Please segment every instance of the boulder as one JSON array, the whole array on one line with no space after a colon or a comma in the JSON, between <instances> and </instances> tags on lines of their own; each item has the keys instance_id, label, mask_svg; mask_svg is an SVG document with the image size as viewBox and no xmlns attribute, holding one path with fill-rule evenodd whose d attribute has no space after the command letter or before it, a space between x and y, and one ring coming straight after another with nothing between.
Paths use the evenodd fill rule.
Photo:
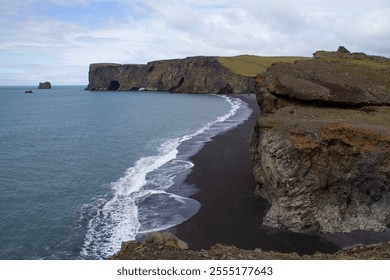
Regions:
<instances>
[{"instance_id":1,"label":"boulder","mask_svg":"<svg viewBox=\"0 0 390 280\"><path fill-rule=\"evenodd\" d=\"M172 234L168 232L150 232L145 236L144 243L152 243L165 246L168 247L176 248L184 250L188 250L188 246L187 243L179 239L179 238Z\"/></svg>"}]
</instances>

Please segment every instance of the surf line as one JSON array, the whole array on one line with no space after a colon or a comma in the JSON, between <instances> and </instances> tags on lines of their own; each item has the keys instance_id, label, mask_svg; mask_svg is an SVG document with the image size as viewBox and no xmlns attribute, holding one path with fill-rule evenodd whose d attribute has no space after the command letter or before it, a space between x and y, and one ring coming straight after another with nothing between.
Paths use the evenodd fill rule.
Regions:
<instances>
[{"instance_id":1,"label":"surf line","mask_svg":"<svg viewBox=\"0 0 390 280\"><path fill-rule=\"evenodd\" d=\"M111 183L111 198L105 201L88 222L87 231L81 253L82 257L98 259L107 257L118 251L123 241L134 240L140 232L144 233L153 230L162 230L177 225L185 220L179 218L173 221L167 222L163 225L159 225L155 228L147 228L147 230L142 230L142 225L139 218L139 206L137 202L153 195L166 195L183 204L192 202L190 198L182 197L164 191L173 185L173 179L180 173L192 168L193 164L187 160L178 160L178 147L183 143L189 141L195 137L200 138L203 143L209 141L214 136L238 125L248 119L252 112L246 103L239 98L217 95L217 96L225 99L229 103L231 107L228 113L222 116L217 117L215 121L208 123L194 132L180 137L164 141L157 149L157 154L152 156L143 157L136 161L134 165L126 170L125 174L115 182ZM166 177L159 180L166 182L162 188L160 184L153 186L153 178L149 178L151 173L155 173ZM171 162L170 172L156 172ZM176 168L172 168L172 164L176 164Z\"/></svg>"}]
</instances>

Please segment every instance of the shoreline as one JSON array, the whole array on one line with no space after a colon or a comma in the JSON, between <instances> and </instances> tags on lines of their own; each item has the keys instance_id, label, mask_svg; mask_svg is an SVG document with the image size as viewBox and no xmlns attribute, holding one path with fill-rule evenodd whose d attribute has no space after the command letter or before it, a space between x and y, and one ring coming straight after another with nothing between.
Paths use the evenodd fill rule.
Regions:
<instances>
[{"instance_id":1,"label":"shoreline","mask_svg":"<svg viewBox=\"0 0 390 280\"><path fill-rule=\"evenodd\" d=\"M190 248L195 250L208 248L217 243L232 245L244 249L253 249L257 248L282 252L297 252L301 254L312 254L317 251L331 253L335 252L341 248L317 235L304 234L269 228L261 225L264 216L269 207L268 202L254 195L256 185L254 180L252 163L249 151L249 146L252 132L260 113L255 94L249 95L233 95L245 101L253 111L250 117L243 123L221 134L214 136L210 142L205 143L201 150L190 158L194 165L191 172L187 176L183 183L195 187L198 191L189 197L199 202L201 206L198 212L188 220L176 226L172 230L179 238L187 242Z\"/></svg>"},{"instance_id":2,"label":"shoreline","mask_svg":"<svg viewBox=\"0 0 390 280\"><path fill-rule=\"evenodd\" d=\"M187 173L183 183L196 190L189 193L188 197L198 201L201 205L199 211L189 219L169 230L186 242L192 250L208 249L218 243L235 246L242 249L252 250L259 248L265 251L274 251L284 253L290 253L295 252L301 255L311 255L317 252L333 254L343 248L359 244L374 244L390 241L390 229L384 232L358 231L347 233L318 233L308 234L273 228L262 225L262 220L270 206L267 201L254 195L256 184L254 180L253 169L253 164L250 157L249 146L255 122L260 115L260 111L255 94L245 95L236 94L231 96L241 98L253 111L249 118L241 124L233 128L215 136L208 142L195 154L189 158L194 165L191 171Z\"/></svg>"}]
</instances>

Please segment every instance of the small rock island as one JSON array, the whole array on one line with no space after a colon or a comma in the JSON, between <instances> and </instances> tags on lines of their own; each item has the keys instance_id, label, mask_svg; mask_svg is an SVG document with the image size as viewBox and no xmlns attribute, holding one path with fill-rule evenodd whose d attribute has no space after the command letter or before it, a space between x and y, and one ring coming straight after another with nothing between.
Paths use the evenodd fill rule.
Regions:
<instances>
[{"instance_id":1,"label":"small rock island","mask_svg":"<svg viewBox=\"0 0 390 280\"><path fill-rule=\"evenodd\" d=\"M51 83L47 81L42 83L41 81L39 84L38 89L51 89Z\"/></svg>"}]
</instances>

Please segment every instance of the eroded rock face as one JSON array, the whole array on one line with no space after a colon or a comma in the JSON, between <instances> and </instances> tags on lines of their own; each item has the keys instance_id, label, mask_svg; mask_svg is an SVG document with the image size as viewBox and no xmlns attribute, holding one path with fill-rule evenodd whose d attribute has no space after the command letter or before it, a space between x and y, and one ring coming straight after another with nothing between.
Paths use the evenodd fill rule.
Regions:
<instances>
[{"instance_id":1,"label":"eroded rock face","mask_svg":"<svg viewBox=\"0 0 390 280\"><path fill-rule=\"evenodd\" d=\"M140 89L176 92L203 93L246 93L255 91L255 85L254 78L241 76L232 72L219 63L215 57L192 57L184 59L167 60L150 62L145 65L137 65L131 64L127 65L113 64L91 64L89 72L89 81L88 90L136 90Z\"/></svg>"},{"instance_id":2,"label":"eroded rock face","mask_svg":"<svg viewBox=\"0 0 390 280\"><path fill-rule=\"evenodd\" d=\"M390 98L390 87L386 87L390 80L390 62L375 62L370 69L360 69L361 60L355 61L350 57L345 59L339 57L331 62L327 61L329 56L296 63L292 65L274 65L263 75L257 77L258 90L257 94L262 113L253 134L251 148L258 194L267 199L272 205L263 222L269 226L288 229L299 232L349 232L355 230L384 230L390 226L390 109L388 105ZM361 80L364 73L369 73L372 78L370 82ZM376 72L383 79L379 80L373 78ZM341 57L350 54L341 52Z\"/></svg>"}]
</instances>

